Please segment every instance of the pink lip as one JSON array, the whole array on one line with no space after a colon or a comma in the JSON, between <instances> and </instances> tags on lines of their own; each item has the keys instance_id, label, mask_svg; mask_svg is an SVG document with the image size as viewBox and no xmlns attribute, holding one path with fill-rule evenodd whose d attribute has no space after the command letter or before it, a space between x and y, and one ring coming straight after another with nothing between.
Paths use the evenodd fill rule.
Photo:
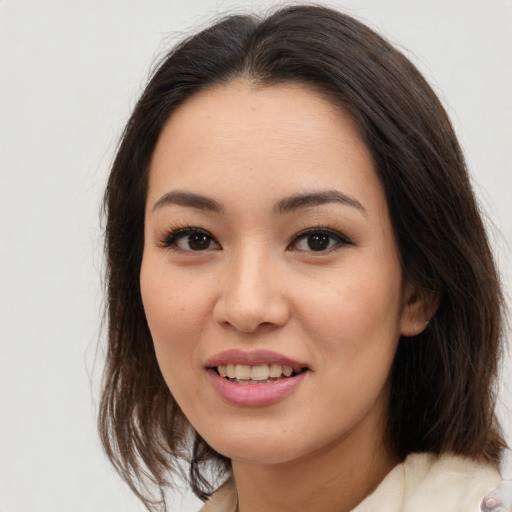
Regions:
<instances>
[{"instance_id":1,"label":"pink lip","mask_svg":"<svg viewBox=\"0 0 512 512\"><path fill-rule=\"evenodd\" d=\"M275 363L284 366L288 366L297 371L308 367L308 365L294 360L275 352L264 350L260 350L249 352L236 349L232 349L218 354L208 360L205 364L206 368L212 368L220 365L235 364L244 364L252 366Z\"/></svg>"},{"instance_id":2,"label":"pink lip","mask_svg":"<svg viewBox=\"0 0 512 512\"><path fill-rule=\"evenodd\" d=\"M258 407L270 405L280 401L292 393L303 381L306 375L311 372L305 371L294 376L276 380L270 383L254 384L238 384L220 376L215 370L209 368L207 372L214 387L224 401L237 406L250 407Z\"/></svg>"},{"instance_id":3,"label":"pink lip","mask_svg":"<svg viewBox=\"0 0 512 512\"><path fill-rule=\"evenodd\" d=\"M305 371L291 377L278 379L270 383L252 384L238 384L220 376L214 368L220 365L235 364L244 364L252 366L273 363L293 368L297 372L305 368L309 369L308 365L297 361L273 351L259 350L248 352L237 349L233 349L219 353L208 360L205 365L208 374L214 387L224 401L237 406L254 407L264 406L273 404L281 400L293 392L300 384L309 371Z\"/></svg>"}]
</instances>

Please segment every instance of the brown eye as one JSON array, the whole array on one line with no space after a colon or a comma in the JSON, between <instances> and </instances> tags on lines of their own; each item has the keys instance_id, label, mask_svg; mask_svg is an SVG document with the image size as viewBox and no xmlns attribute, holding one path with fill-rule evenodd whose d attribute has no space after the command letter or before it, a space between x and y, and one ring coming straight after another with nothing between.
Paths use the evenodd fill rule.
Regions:
<instances>
[{"instance_id":1,"label":"brown eye","mask_svg":"<svg viewBox=\"0 0 512 512\"><path fill-rule=\"evenodd\" d=\"M192 233L186 237L186 243L189 249L195 251L200 251L209 249L212 242L212 238L202 233Z\"/></svg>"},{"instance_id":2,"label":"brown eye","mask_svg":"<svg viewBox=\"0 0 512 512\"><path fill-rule=\"evenodd\" d=\"M168 234L160 244L160 246L186 252L198 252L221 249L220 245L210 233L200 228L190 228L188 227L175 230Z\"/></svg>"},{"instance_id":3,"label":"brown eye","mask_svg":"<svg viewBox=\"0 0 512 512\"><path fill-rule=\"evenodd\" d=\"M310 235L307 238L307 244L309 248L313 251L321 251L326 250L329 246L332 240L330 236L322 233L318 234Z\"/></svg>"},{"instance_id":4,"label":"brown eye","mask_svg":"<svg viewBox=\"0 0 512 512\"><path fill-rule=\"evenodd\" d=\"M312 228L300 232L295 237L289 247L292 250L308 252L327 252L335 248L350 245L355 245L348 238L338 231L328 228Z\"/></svg>"}]
</instances>

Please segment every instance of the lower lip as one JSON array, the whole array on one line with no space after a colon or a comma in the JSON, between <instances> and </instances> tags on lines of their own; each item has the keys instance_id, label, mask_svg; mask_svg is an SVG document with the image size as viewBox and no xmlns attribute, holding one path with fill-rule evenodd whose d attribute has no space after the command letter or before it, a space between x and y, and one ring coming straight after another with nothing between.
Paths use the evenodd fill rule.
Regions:
<instances>
[{"instance_id":1,"label":"lower lip","mask_svg":"<svg viewBox=\"0 0 512 512\"><path fill-rule=\"evenodd\" d=\"M208 369L207 372L211 380L214 387L224 401L234 405L246 407L259 407L274 404L282 400L293 392L302 382L304 378L310 371L304 371L292 377L283 378L270 383L260 384L238 384L230 381L226 378L222 377L213 369Z\"/></svg>"}]
</instances>

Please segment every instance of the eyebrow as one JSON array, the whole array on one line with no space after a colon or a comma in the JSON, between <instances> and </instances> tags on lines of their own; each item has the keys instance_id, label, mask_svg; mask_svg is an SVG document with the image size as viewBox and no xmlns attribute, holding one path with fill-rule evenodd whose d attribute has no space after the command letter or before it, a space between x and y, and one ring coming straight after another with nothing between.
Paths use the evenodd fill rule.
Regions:
<instances>
[{"instance_id":1,"label":"eyebrow","mask_svg":"<svg viewBox=\"0 0 512 512\"><path fill-rule=\"evenodd\" d=\"M278 201L274 207L274 211L281 213L287 213L299 209L331 203L339 203L343 205L355 208L359 210L363 213L367 213L362 204L356 199L350 196L335 190L327 190L313 193L296 194Z\"/></svg>"},{"instance_id":2,"label":"eyebrow","mask_svg":"<svg viewBox=\"0 0 512 512\"><path fill-rule=\"evenodd\" d=\"M221 204L215 200L202 195L188 192L176 191L165 193L154 205L153 208L153 212L156 210L161 208L166 205L172 205L172 204L195 208L197 209L210 211L218 213L224 213L224 210Z\"/></svg>"},{"instance_id":3,"label":"eyebrow","mask_svg":"<svg viewBox=\"0 0 512 512\"><path fill-rule=\"evenodd\" d=\"M357 199L336 190L326 190L317 192L298 194L285 198L277 202L273 208L274 212L282 214L291 212L299 209L312 207L330 203L337 203L358 209L363 213L367 213L362 204ZM217 201L202 195L189 192L179 191L173 191L165 194L155 203L152 210L153 212L167 205L177 205L209 211L221 214L225 212L223 206Z\"/></svg>"}]
</instances>

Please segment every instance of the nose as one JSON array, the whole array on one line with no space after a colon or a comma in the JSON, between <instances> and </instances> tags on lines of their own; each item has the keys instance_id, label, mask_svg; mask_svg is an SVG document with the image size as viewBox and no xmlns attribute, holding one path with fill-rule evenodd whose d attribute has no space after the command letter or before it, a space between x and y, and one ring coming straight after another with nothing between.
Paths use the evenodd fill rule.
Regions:
<instances>
[{"instance_id":1,"label":"nose","mask_svg":"<svg viewBox=\"0 0 512 512\"><path fill-rule=\"evenodd\" d=\"M227 266L223 281L220 285L220 291L213 313L215 321L220 325L229 326L243 333L255 333L265 329L270 329L283 326L288 320L290 314L288 302L285 297L283 281L280 277L280 271L269 255L251 253L234 258Z\"/></svg>"}]
</instances>

